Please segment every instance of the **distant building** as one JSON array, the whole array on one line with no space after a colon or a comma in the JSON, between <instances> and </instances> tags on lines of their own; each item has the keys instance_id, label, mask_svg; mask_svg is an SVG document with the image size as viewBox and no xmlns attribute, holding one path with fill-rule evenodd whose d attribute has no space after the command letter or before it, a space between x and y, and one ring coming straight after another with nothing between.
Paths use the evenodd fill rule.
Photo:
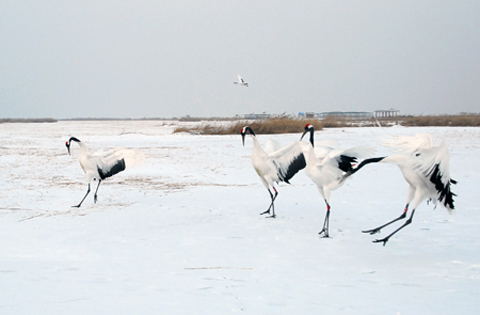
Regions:
<instances>
[{"instance_id":1,"label":"distant building","mask_svg":"<svg viewBox=\"0 0 480 315\"><path fill-rule=\"evenodd\" d=\"M337 111L333 111L331 112L325 112L317 113L311 112L299 113L299 116L306 118L312 118L323 119L330 116L337 117L339 117L351 119L366 119L373 118L374 116L373 112L349 112Z\"/></svg>"},{"instance_id":2,"label":"distant building","mask_svg":"<svg viewBox=\"0 0 480 315\"><path fill-rule=\"evenodd\" d=\"M375 110L374 113L375 118L380 118L393 117L397 117L399 113L399 110L391 109L387 110Z\"/></svg>"},{"instance_id":3,"label":"distant building","mask_svg":"<svg viewBox=\"0 0 480 315\"><path fill-rule=\"evenodd\" d=\"M267 114L265 113L259 114L251 113L249 114L244 114L243 117L245 119L253 119L251 120L260 119L267 119L271 118L271 114Z\"/></svg>"}]
</instances>

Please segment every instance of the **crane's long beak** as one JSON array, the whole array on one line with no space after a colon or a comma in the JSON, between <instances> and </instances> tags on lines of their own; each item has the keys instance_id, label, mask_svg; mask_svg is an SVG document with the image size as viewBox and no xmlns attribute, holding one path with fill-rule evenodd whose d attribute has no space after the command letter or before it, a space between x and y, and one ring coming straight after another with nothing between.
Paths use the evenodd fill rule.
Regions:
<instances>
[{"instance_id":1,"label":"crane's long beak","mask_svg":"<svg viewBox=\"0 0 480 315\"><path fill-rule=\"evenodd\" d=\"M247 134L243 133L241 134L242 138L242 145L244 146L245 139L245 135Z\"/></svg>"},{"instance_id":2,"label":"crane's long beak","mask_svg":"<svg viewBox=\"0 0 480 315\"><path fill-rule=\"evenodd\" d=\"M302 135L300 140L302 140L306 133L310 131L309 130L305 130L303 134Z\"/></svg>"},{"instance_id":3,"label":"crane's long beak","mask_svg":"<svg viewBox=\"0 0 480 315\"><path fill-rule=\"evenodd\" d=\"M69 142L66 142L66 145L69 156L70 154L71 156L70 151L70 146Z\"/></svg>"}]
</instances>

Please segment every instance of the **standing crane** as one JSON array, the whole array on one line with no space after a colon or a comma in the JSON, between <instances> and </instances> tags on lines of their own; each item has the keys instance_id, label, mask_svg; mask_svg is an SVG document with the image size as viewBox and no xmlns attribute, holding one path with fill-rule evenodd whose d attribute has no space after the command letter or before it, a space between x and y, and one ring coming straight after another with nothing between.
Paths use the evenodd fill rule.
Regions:
<instances>
[{"instance_id":1,"label":"standing crane","mask_svg":"<svg viewBox=\"0 0 480 315\"><path fill-rule=\"evenodd\" d=\"M358 159L373 153L373 148L366 146L360 146L348 149L330 148L322 148L322 150L315 149L314 134L314 128L312 124L307 124L301 137L301 140L308 132L310 136L309 139L309 149L306 154L306 163L305 172L308 177L316 184L319 191L326 204L326 213L322 230L318 233L326 238L330 237L329 232L329 223L331 206L329 202L331 191L337 189L343 185L345 179L344 176L347 172L351 172L353 168L353 163L356 163Z\"/></svg>"},{"instance_id":2,"label":"standing crane","mask_svg":"<svg viewBox=\"0 0 480 315\"><path fill-rule=\"evenodd\" d=\"M419 133L414 136L397 136L383 144L394 148L398 154L384 157L373 158L364 160L355 168L349 171L348 176L352 175L366 165L372 163L392 163L398 166L409 186L406 205L401 215L397 218L373 229L362 231L364 233L368 233L372 235L378 233L385 227L393 223L406 218L408 209L412 209L411 215L402 225L387 236L381 239L377 239L372 242L386 244L391 237L411 223L417 206L424 200L428 199L435 204L439 203L450 211L454 209L454 202L453 197L456 196L451 190L451 185L458 183L449 176L449 153L447 145L444 140L439 146L433 146L433 141L430 134L423 133Z\"/></svg>"},{"instance_id":3,"label":"standing crane","mask_svg":"<svg viewBox=\"0 0 480 315\"><path fill-rule=\"evenodd\" d=\"M251 127L247 126L241 129L242 142L245 146L245 136L250 133L253 140L252 156L251 157L253 166L259 177L262 183L270 194L271 200L270 205L266 211L259 213L262 215L271 213L271 218L275 218L274 202L278 194L275 184L282 182L289 184L289 180L299 171L305 168L306 164L303 151L306 149L305 143L298 141L273 152L265 152L258 141L254 132Z\"/></svg>"},{"instance_id":4,"label":"standing crane","mask_svg":"<svg viewBox=\"0 0 480 315\"><path fill-rule=\"evenodd\" d=\"M112 150L99 154L91 154L85 144L75 137L71 137L66 143L67 150L70 156L70 147L73 141L74 142L78 143L80 149L78 158L79 158L80 165L85 173L88 184L87 191L85 195L78 205L71 207L75 207L79 208L87 196L90 192L90 182L97 179L98 183L94 196L94 204L97 200L97 193L102 180L110 177L126 169L126 163L123 154L129 150L124 150L122 155L122 150Z\"/></svg>"}]
</instances>

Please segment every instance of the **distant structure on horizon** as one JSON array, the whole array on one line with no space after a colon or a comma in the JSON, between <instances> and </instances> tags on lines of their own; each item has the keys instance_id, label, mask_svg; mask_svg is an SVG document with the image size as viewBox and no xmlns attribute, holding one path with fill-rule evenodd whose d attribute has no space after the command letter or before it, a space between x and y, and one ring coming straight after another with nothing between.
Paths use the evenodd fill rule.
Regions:
<instances>
[{"instance_id":1,"label":"distant structure on horizon","mask_svg":"<svg viewBox=\"0 0 480 315\"><path fill-rule=\"evenodd\" d=\"M386 110L376 110L372 112L364 111L339 111L321 112L317 113L313 112L299 112L298 116L302 118L319 119L324 119L328 117L333 117L351 119L363 119L380 118L395 117L399 116L399 110L393 109ZM279 116L274 114L269 114L264 112L262 113L252 113L240 115L237 115L237 118L241 118L251 120L263 120ZM280 117L285 115L284 112Z\"/></svg>"},{"instance_id":2,"label":"distant structure on horizon","mask_svg":"<svg viewBox=\"0 0 480 315\"><path fill-rule=\"evenodd\" d=\"M248 113L250 114L245 114L243 115L243 119L253 119L251 120L258 119L268 119L272 117L272 115L270 114L264 113L258 114L252 113Z\"/></svg>"},{"instance_id":3,"label":"distant structure on horizon","mask_svg":"<svg viewBox=\"0 0 480 315\"><path fill-rule=\"evenodd\" d=\"M399 113L399 110L393 109L394 108L387 110L375 110L374 113L375 118L395 117L397 117Z\"/></svg>"},{"instance_id":4,"label":"distant structure on horizon","mask_svg":"<svg viewBox=\"0 0 480 315\"><path fill-rule=\"evenodd\" d=\"M372 118L374 117L373 112L350 112L336 111L332 111L330 112L323 112L319 113L309 112L304 112L306 113L300 112L299 115L301 117L308 118L312 118L323 119L329 117L338 117L354 119L365 119Z\"/></svg>"},{"instance_id":5,"label":"distant structure on horizon","mask_svg":"<svg viewBox=\"0 0 480 315\"><path fill-rule=\"evenodd\" d=\"M314 113L316 112L300 112L298 116L305 118L310 118L323 119L327 117L339 117L351 119L365 119L376 118L391 117L395 117L399 115L399 110L391 109L387 110L375 110L374 112L354 111L347 111L349 112L341 111L337 111Z\"/></svg>"}]
</instances>

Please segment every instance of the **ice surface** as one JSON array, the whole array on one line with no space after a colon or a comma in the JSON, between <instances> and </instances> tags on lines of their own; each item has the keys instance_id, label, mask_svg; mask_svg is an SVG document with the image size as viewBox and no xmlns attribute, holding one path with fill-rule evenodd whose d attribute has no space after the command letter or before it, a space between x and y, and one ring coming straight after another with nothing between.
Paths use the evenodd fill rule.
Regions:
<instances>
[{"instance_id":1,"label":"ice surface","mask_svg":"<svg viewBox=\"0 0 480 315\"><path fill-rule=\"evenodd\" d=\"M451 153L450 174L459 182L452 189L458 195L453 216L442 208L421 203L412 224L393 237L385 247L370 242L379 235L362 234L361 230L375 227L400 215L406 199L407 185L396 166L384 164L368 166L350 178L344 186L332 193L331 239L318 238L326 208L313 183L301 172L291 180L292 185L281 185L276 203L277 219L266 219L258 214L269 206L269 196L252 167L250 159L251 141L242 146L240 135L222 136L199 136L171 133L177 122L143 121L107 121L103 122L60 122L52 124L0 124L0 314L372 314L477 314L480 310L480 222L479 202L480 128L362 128L328 129L316 132L316 139L334 139L344 148L363 144L376 145L378 157L392 152L376 144L380 138L393 135L412 135L418 132L430 132L437 143L445 137ZM86 190L85 180L74 150L68 155L64 143L72 135L87 143L91 151L122 147L138 150L148 155L143 164L118 174L102 182L95 205L92 192L79 210L70 207L80 201ZM262 145L271 137L284 145L299 139L303 130L296 134L268 136L257 135Z\"/></svg>"}]
</instances>

